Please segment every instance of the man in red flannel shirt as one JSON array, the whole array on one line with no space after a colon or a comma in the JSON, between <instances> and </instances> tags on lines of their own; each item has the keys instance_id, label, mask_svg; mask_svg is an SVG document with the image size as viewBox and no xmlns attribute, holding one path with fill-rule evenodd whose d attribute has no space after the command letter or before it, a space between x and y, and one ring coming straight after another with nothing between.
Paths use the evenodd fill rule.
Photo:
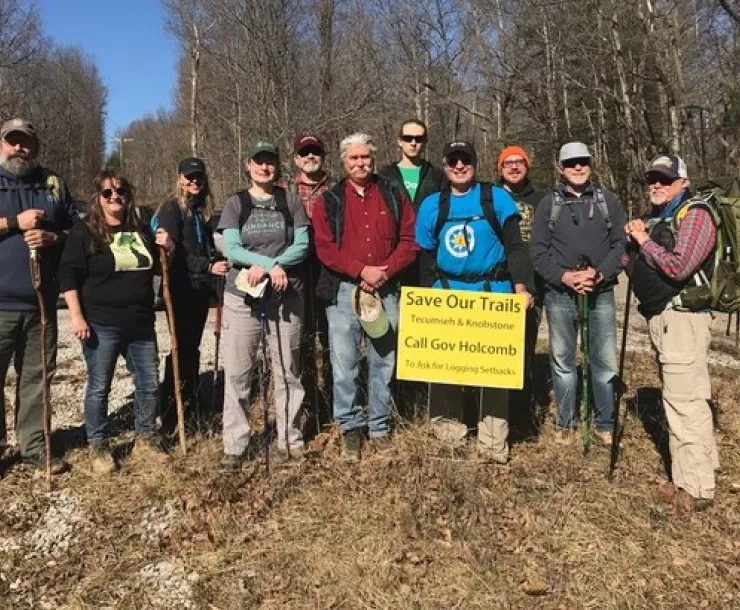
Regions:
<instances>
[{"instance_id":1,"label":"man in red flannel shirt","mask_svg":"<svg viewBox=\"0 0 740 610\"><path fill-rule=\"evenodd\" d=\"M333 412L343 434L345 455L351 459L360 459L365 426L377 452L390 451L389 430L391 392L390 385L394 373L399 306L398 274L415 260L418 248L415 242L415 213L407 197L393 184L374 173L376 148L367 134L357 133L345 138L340 145L340 154L346 176L316 202L312 218L317 254L322 266L316 294L326 301L333 383ZM376 338L365 333L351 306L356 289L378 296L389 323L388 331ZM365 334L368 365L368 393L358 391L360 345ZM367 395L367 417L363 415L362 394Z\"/></svg>"},{"instance_id":2,"label":"man in red flannel shirt","mask_svg":"<svg viewBox=\"0 0 740 610\"><path fill-rule=\"evenodd\" d=\"M654 213L648 222L638 219L629 222L625 229L634 253L633 284L635 294L640 302L639 309L648 321L650 336L657 357L662 384L662 400L669 428L669 442L673 486L664 487L665 494L677 508L687 511L705 509L713 503L715 492L715 471L719 466L717 448L713 433L713 420L709 403L711 392L707 360L710 341L711 312L707 309L693 310L682 302L683 289L694 284L702 274L711 280L714 247L716 247L717 230L711 213L705 204L689 199L689 182L685 162L676 155L661 155L650 163L645 176Z\"/></svg>"},{"instance_id":3,"label":"man in red flannel shirt","mask_svg":"<svg viewBox=\"0 0 740 610\"><path fill-rule=\"evenodd\" d=\"M315 289L320 270L320 264L316 256L312 241L312 247L306 265L306 285L303 336L301 344L301 356L304 385L306 389L306 401L313 416L308 422L311 429L304 431L308 437L320 431L322 426L329 423L331 419L331 378L328 362L328 332L326 316L324 308L316 303ZM294 138L294 163L298 171L294 178L288 183L288 188L299 196L310 220L312 217L315 204L331 186L330 178L323 168L325 157L325 147L321 138L313 133L301 133Z\"/></svg>"}]
</instances>

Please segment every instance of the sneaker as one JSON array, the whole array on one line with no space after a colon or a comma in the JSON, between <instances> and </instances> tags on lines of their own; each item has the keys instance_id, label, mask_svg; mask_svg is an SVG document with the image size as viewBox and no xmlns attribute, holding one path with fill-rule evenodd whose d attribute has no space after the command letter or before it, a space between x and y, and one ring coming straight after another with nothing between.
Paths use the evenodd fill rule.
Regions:
<instances>
[{"instance_id":1,"label":"sneaker","mask_svg":"<svg viewBox=\"0 0 740 610\"><path fill-rule=\"evenodd\" d=\"M22 463L42 471L46 471L46 457L43 451L41 453L24 456L22 458ZM51 463L51 475L57 475L69 470L69 466L66 462L59 458L52 456L50 461Z\"/></svg>"},{"instance_id":2,"label":"sneaker","mask_svg":"<svg viewBox=\"0 0 740 610\"><path fill-rule=\"evenodd\" d=\"M602 431L596 430L593 434L595 439L604 445L611 446L613 442L613 437L612 432L608 430Z\"/></svg>"},{"instance_id":3,"label":"sneaker","mask_svg":"<svg viewBox=\"0 0 740 610\"><path fill-rule=\"evenodd\" d=\"M363 437L362 431L358 428L345 432L343 435L343 457L348 460L360 460Z\"/></svg>"},{"instance_id":4,"label":"sneaker","mask_svg":"<svg viewBox=\"0 0 740 610\"><path fill-rule=\"evenodd\" d=\"M89 455L91 462L91 471L95 474L103 475L110 474L116 470L116 463L106 443L92 443L89 448Z\"/></svg>"},{"instance_id":5,"label":"sneaker","mask_svg":"<svg viewBox=\"0 0 740 610\"><path fill-rule=\"evenodd\" d=\"M242 471L243 456L241 455L224 454L219 463L219 472L226 474L236 474Z\"/></svg>"},{"instance_id":6,"label":"sneaker","mask_svg":"<svg viewBox=\"0 0 740 610\"><path fill-rule=\"evenodd\" d=\"M375 437L371 440L377 454L390 454L393 450L393 446L389 436L386 435L384 436Z\"/></svg>"},{"instance_id":7,"label":"sneaker","mask_svg":"<svg viewBox=\"0 0 740 610\"><path fill-rule=\"evenodd\" d=\"M509 462L509 457L507 453L496 452L494 449L481 444L476 444L476 451L479 458L489 463L501 465L505 465Z\"/></svg>"},{"instance_id":8,"label":"sneaker","mask_svg":"<svg viewBox=\"0 0 740 610\"><path fill-rule=\"evenodd\" d=\"M169 456L165 448L163 440L160 435L153 433L145 433L147 434L138 435L135 440L132 455L138 458L156 462L164 463L169 460Z\"/></svg>"}]
</instances>

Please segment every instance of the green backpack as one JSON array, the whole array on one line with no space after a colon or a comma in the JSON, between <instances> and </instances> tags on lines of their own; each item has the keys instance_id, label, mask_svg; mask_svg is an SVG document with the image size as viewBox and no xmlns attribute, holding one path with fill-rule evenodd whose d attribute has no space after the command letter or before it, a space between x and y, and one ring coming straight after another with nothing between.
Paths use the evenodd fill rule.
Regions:
<instances>
[{"instance_id":1,"label":"green backpack","mask_svg":"<svg viewBox=\"0 0 740 610\"><path fill-rule=\"evenodd\" d=\"M691 286L683 291L681 295L682 302L693 309L709 307L713 310L730 314L740 312L740 179L736 178L725 187L713 181L696 199L704 200L699 205L705 205L710 211L717 226L717 242L714 254L711 281L707 284Z\"/></svg>"}]
</instances>

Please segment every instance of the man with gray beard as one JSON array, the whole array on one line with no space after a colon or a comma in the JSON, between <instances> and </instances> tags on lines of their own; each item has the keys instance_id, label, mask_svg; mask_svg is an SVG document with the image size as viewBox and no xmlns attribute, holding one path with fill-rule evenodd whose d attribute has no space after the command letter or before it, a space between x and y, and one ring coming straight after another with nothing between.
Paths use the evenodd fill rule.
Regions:
<instances>
[{"instance_id":1,"label":"man with gray beard","mask_svg":"<svg viewBox=\"0 0 740 610\"><path fill-rule=\"evenodd\" d=\"M62 179L37 163L39 140L33 125L22 119L13 119L4 123L0 129L0 267L0 389L3 399L2 416L0 420L0 448L7 446L4 397L5 378L12 359L16 373L15 430L23 462L40 469L45 469L45 453L43 429L41 318L38 300L31 278L29 259L31 249L39 253L42 292L45 304L47 323L45 348L47 377L45 383L50 386L56 363L57 337L56 302L58 291L56 272L65 232L79 219L69 192ZM52 473L59 474L66 466L60 459L52 459Z\"/></svg>"}]
</instances>

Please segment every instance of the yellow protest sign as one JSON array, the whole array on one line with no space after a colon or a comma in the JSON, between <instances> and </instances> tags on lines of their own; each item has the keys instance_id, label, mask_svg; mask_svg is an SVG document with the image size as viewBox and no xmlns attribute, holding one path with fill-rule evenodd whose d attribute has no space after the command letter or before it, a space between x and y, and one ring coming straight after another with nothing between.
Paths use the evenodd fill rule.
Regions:
<instances>
[{"instance_id":1,"label":"yellow protest sign","mask_svg":"<svg viewBox=\"0 0 740 610\"><path fill-rule=\"evenodd\" d=\"M404 287L401 294L397 364L397 375L399 379L474 386L519 389L523 388L524 348L526 304L524 295Z\"/></svg>"}]
</instances>

